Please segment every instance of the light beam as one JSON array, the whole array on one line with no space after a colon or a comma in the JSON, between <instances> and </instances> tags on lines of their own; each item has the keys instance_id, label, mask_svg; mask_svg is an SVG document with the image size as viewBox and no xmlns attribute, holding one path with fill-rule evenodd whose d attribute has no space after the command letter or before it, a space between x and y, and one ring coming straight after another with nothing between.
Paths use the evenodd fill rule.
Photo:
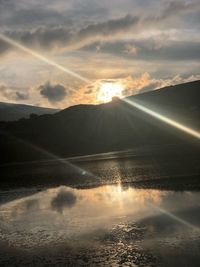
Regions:
<instances>
[{"instance_id":1,"label":"light beam","mask_svg":"<svg viewBox=\"0 0 200 267\"><path fill-rule=\"evenodd\" d=\"M200 230L200 228L183 219L166 210L162 208L151 203L148 203L148 205L159 211L159 212L164 214L174 220L188 227L193 229L194 230L199 232Z\"/></svg>"},{"instance_id":2,"label":"light beam","mask_svg":"<svg viewBox=\"0 0 200 267\"><path fill-rule=\"evenodd\" d=\"M29 48L25 46L5 35L1 33L0 34L0 39L16 48L21 50L50 65L78 79L87 83L88 83L92 82L90 80L72 71L63 66L48 58ZM139 103L134 100L134 101L127 99L123 99L126 103L150 115L155 118L164 122L169 125L174 127L198 139L200 139L200 132L197 131L180 123L153 110L146 107L142 104Z\"/></svg>"},{"instance_id":3,"label":"light beam","mask_svg":"<svg viewBox=\"0 0 200 267\"><path fill-rule=\"evenodd\" d=\"M92 82L88 79L80 75L75 72L74 72L63 66L48 58L29 48L16 41L5 35L1 33L0 34L0 39L1 39L5 42L12 46L25 52L46 63L76 78L87 83L88 83Z\"/></svg>"},{"instance_id":4,"label":"light beam","mask_svg":"<svg viewBox=\"0 0 200 267\"><path fill-rule=\"evenodd\" d=\"M168 117L149 108L142 104L137 101L124 98L123 101L131 106L136 108L142 111L147 114L148 114L157 119L164 122L169 125L182 131L198 139L200 139L200 132L193 129L184 125L183 124Z\"/></svg>"}]
</instances>

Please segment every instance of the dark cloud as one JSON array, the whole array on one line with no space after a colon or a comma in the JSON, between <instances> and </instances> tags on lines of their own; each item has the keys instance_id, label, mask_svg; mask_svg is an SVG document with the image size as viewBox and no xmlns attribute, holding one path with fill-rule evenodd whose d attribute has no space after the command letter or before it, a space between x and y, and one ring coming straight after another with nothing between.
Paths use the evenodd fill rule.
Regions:
<instances>
[{"instance_id":1,"label":"dark cloud","mask_svg":"<svg viewBox=\"0 0 200 267\"><path fill-rule=\"evenodd\" d=\"M90 25L85 28L80 30L78 34L80 37L81 38L90 38L95 36L98 37L105 36L107 37L111 35L112 36L128 30L138 23L139 21L139 17L135 16L127 15L126 16L118 19L109 20L105 22L94 24Z\"/></svg>"},{"instance_id":2,"label":"dark cloud","mask_svg":"<svg viewBox=\"0 0 200 267\"><path fill-rule=\"evenodd\" d=\"M76 27L68 26L59 26L55 27L47 25L30 30L12 31L5 32L5 34L14 39L30 47L42 49L51 49L61 47L59 48L72 49L78 49L95 42L101 40L111 40L119 38L127 32L130 32L134 29L136 32L148 29L148 27L157 26L159 27L161 22L165 21L174 16L178 13L189 12L196 9L199 4L190 4L179 2L172 2L167 5L160 13L154 15L143 17L130 15L130 14L114 19L110 19L103 22L96 22L98 23L91 22L86 26L82 26L82 28L75 26ZM47 10L45 11L40 11L37 16L43 17L50 16L54 16ZM2 53L10 48L10 46L7 46L4 42L0 42L0 52ZM29 19L32 20L32 15L28 15L29 12L22 11L20 12L25 12L26 15L22 16L24 20L24 22Z\"/></svg>"},{"instance_id":3,"label":"dark cloud","mask_svg":"<svg viewBox=\"0 0 200 267\"><path fill-rule=\"evenodd\" d=\"M178 15L176 14L182 12L187 11L192 11L199 7L200 6L198 2L194 3L190 2L191 3L187 2L189 3L182 1L170 1L167 5L165 9L163 11L160 17L162 19L168 18L169 16L174 15Z\"/></svg>"},{"instance_id":4,"label":"dark cloud","mask_svg":"<svg viewBox=\"0 0 200 267\"><path fill-rule=\"evenodd\" d=\"M2 96L8 100L12 100L16 101L21 100L25 100L29 99L29 94L26 92L18 91L14 90L18 87L9 87L5 85L0 85L0 95Z\"/></svg>"},{"instance_id":5,"label":"dark cloud","mask_svg":"<svg viewBox=\"0 0 200 267\"><path fill-rule=\"evenodd\" d=\"M74 206L76 204L77 198L76 194L74 192L70 190L71 191L60 190L62 191L59 191L55 198L54 197L51 203L51 205L52 209L57 211L61 213L66 208L70 208Z\"/></svg>"},{"instance_id":6,"label":"dark cloud","mask_svg":"<svg viewBox=\"0 0 200 267\"><path fill-rule=\"evenodd\" d=\"M108 13L108 9L102 5L98 5L98 2L93 0L89 1L85 0L77 3L77 0L70 0L66 1L60 0L55 1L47 0L33 0L26 1L20 0L16 1L12 0L8 0L4 1L0 0L0 22L1 26L6 26L7 28L11 28L15 29L20 28L24 29L37 27L43 25L52 27L54 25L63 25L67 26L82 25L86 25L88 22L88 17L94 21L98 21Z\"/></svg>"},{"instance_id":7,"label":"dark cloud","mask_svg":"<svg viewBox=\"0 0 200 267\"><path fill-rule=\"evenodd\" d=\"M125 41L105 42L101 44L101 52L104 53L112 54L123 57L128 59L147 60L153 61L164 60L170 60L174 61L179 60L188 60L199 61L200 57L200 47L198 42L194 41L172 41L163 38L163 40L158 37L158 39L144 39L140 41ZM98 43L88 46L84 47L84 50L89 51L95 51ZM127 46L131 47L136 48L137 52L133 53L127 50Z\"/></svg>"},{"instance_id":8,"label":"dark cloud","mask_svg":"<svg viewBox=\"0 0 200 267\"><path fill-rule=\"evenodd\" d=\"M16 100L25 100L29 99L29 95L27 93L16 91Z\"/></svg>"},{"instance_id":9,"label":"dark cloud","mask_svg":"<svg viewBox=\"0 0 200 267\"><path fill-rule=\"evenodd\" d=\"M61 47L65 46L66 49L71 47L73 49L82 47L97 40L104 38L112 38L128 30L138 23L139 19L138 17L134 17L130 15L125 15L127 16L117 19L109 20L105 22L92 24L82 29L76 30L66 27L61 26L57 27L40 27L30 31L22 31L6 32L5 34L11 38L18 41L27 46L42 49L46 48L52 49L55 47ZM0 41L0 52L2 53L12 47L8 46L4 41Z\"/></svg>"},{"instance_id":10,"label":"dark cloud","mask_svg":"<svg viewBox=\"0 0 200 267\"><path fill-rule=\"evenodd\" d=\"M43 97L47 98L50 102L58 102L63 100L67 94L66 89L63 85L57 84L53 85L49 83L51 82L47 82L46 84L42 85L39 87L40 93Z\"/></svg>"},{"instance_id":11,"label":"dark cloud","mask_svg":"<svg viewBox=\"0 0 200 267\"><path fill-rule=\"evenodd\" d=\"M5 42L0 39L0 54L4 54L8 51L12 50L14 48L12 46Z\"/></svg>"},{"instance_id":12,"label":"dark cloud","mask_svg":"<svg viewBox=\"0 0 200 267\"><path fill-rule=\"evenodd\" d=\"M72 21L67 17L54 10L48 9L37 8L34 8L30 9L21 9L15 12L11 18L4 19L4 24L5 22L7 26L12 25L12 26L17 25L23 28L24 28L24 25L28 26L35 25L42 25L45 23L45 25L49 25L50 26L55 25L59 22L57 21L62 22L62 24L72 25ZM46 23L47 20L48 23Z\"/></svg>"}]
</instances>

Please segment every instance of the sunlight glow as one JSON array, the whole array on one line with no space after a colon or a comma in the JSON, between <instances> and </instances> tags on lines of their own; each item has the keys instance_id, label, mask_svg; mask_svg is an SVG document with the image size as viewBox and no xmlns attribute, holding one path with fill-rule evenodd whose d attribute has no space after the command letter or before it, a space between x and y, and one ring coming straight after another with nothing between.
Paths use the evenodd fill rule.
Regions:
<instances>
[{"instance_id":1,"label":"sunlight glow","mask_svg":"<svg viewBox=\"0 0 200 267\"><path fill-rule=\"evenodd\" d=\"M123 99L123 101L124 101L131 106L132 106L152 116L153 117L162 121L169 125L174 127L194 137L198 139L200 139L200 132L195 130L180 123L172 119L150 109L137 101L138 102L128 99Z\"/></svg>"},{"instance_id":2,"label":"sunlight glow","mask_svg":"<svg viewBox=\"0 0 200 267\"><path fill-rule=\"evenodd\" d=\"M123 193L122 192L122 187L120 179L117 184L117 189L119 194Z\"/></svg>"},{"instance_id":3,"label":"sunlight glow","mask_svg":"<svg viewBox=\"0 0 200 267\"><path fill-rule=\"evenodd\" d=\"M113 96L114 97L118 97L121 98L122 96L122 92L124 88L123 87L120 83L108 82L106 82L101 84L97 98L98 101L101 102L107 102L112 101Z\"/></svg>"},{"instance_id":4,"label":"sunlight glow","mask_svg":"<svg viewBox=\"0 0 200 267\"><path fill-rule=\"evenodd\" d=\"M88 83L92 82L88 79L80 75L75 72L74 72L63 66L50 59L27 47L23 45L18 42L17 42L9 37L5 36L4 34L0 33L0 39L14 47L23 51L46 63L76 78L87 83Z\"/></svg>"}]
</instances>

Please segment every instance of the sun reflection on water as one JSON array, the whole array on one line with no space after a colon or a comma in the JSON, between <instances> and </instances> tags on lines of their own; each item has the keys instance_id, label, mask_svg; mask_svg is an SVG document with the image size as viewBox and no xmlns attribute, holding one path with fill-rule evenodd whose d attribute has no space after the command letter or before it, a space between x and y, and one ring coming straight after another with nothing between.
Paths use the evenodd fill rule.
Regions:
<instances>
[{"instance_id":1,"label":"sun reflection on water","mask_svg":"<svg viewBox=\"0 0 200 267\"><path fill-rule=\"evenodd\" d=\"M21 242L27 243L26 236L31 234L32 241L35 244L41 240L43 235L48 236L49 240L54 240L61 236L64 238L71 238L75 236L80 236L98 229L106 229L117 223L122 223L123 220L132 220L137 221L150 216L160 215L161 211L166 210L173 214L175 208L185 208L197 204L198 195L186 193L182 194L167 191L151 190L135 189L131 187L123 185L119 179L118 185L107 185L95 188L85 189L75 189L63 186L56 188L48 189L28 197L24 197L15 201L11 201L6 204L0 205L0 236L2 231L4 232L4 238L16 243L16 239L20 238ZM187 201L184 201L183 195ZM176 206L173 204L175 200ZM161 207L157 209L154 207Z\"/></svg>"}]
</instances>

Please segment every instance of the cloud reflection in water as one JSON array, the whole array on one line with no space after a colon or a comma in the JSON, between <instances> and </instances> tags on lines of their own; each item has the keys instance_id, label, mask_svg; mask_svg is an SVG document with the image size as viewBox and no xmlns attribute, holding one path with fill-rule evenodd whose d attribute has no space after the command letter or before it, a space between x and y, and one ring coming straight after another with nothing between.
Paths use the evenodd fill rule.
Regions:
<instances>
[{"instance_id":1,"label":"cloud reflection in water","mask_svg":"<svg viewBox=\"0 0 200 267\"><path fill-rule=\"evenodd\" d=\"M142 220L144 221L151 217L155 217L160 215L159 209L155 209L154 206L159 206L168 211L173 212L194 207L199 200L199 193L161 191L157 190L150 190L136 189L129 187L124 187L120 184L111 186L105 186L89 189L73 189L65 186L49 189L30 196L19 199L0 206L0 236L15 246L22 246L22 244L30 246L36 246L45 244L51 242L58 242L69 240L76 240L82 237L101 230L105 231L110 228L116 223L122 223L126 221L138 222Z\"/></svg>"},{"instance_id":2,"label":"cloud reflection in water","mask_svg":"<svg viewBox=\"0 0 200 267\"><path fill-rule=\"evenodd\" d=\"M52 199L51 204L52 209L62 213L63 209L67 208L71 208L72 207L76 204L77 198L76 194L71 190L60 190L57 195Z\"/></svg>"}]
</instances>

